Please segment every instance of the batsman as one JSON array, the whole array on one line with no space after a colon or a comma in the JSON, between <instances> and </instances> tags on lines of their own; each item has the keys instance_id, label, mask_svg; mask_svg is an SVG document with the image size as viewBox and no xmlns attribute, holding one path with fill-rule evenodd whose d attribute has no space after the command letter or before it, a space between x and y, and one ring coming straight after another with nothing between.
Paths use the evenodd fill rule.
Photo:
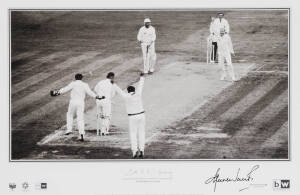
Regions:
<instances>
[{"instance_id":1,"label":"batsman","mask_svg":"<svg viewBox=\"0 0 300 195\"><path fill-rule=\"evenodd\" d=\"M151 27L151 20L148 18L147 17L144 21L144 26L142 26L139 30L137 37L137 39L141 45L141 47L143 55L144 74L151 74L154 72L154 68L156 61L156 57L155 46L156 34L155 29L152 25Z\"/></svg>"},{"instance_id":2,"label":"batsman","mask_svg":"<svg viewBox=\"0 0 300 195\"><path fill-rule=\"evenodd\" d=\"M104 136L109 134L109 129L112 112L111 114L111 99L114 97L115 93L113 86L115 74L113 72L109 72L107 75L105 80L102 80L98 82L94 89L96 93L99 97L105 96L105 99L100 100L96 100L97 110L97 135L99 135Z\"/></svg>"}]
</instances>

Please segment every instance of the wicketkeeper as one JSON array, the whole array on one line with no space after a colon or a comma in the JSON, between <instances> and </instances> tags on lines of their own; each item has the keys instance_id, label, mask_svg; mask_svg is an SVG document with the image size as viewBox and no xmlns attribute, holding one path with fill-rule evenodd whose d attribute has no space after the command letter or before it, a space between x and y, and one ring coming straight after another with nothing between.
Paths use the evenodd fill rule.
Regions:
<instances>
[{"instance_id":1,"label":"wicketkeeper","mask_svg":"<svg viewBox=\"0 0 300 195\"><path fill-rule=\"evenodd\" d=\"M141 45L141 47L143 55L144 73L147 74L147 73L151 74L154 72L154 68L156 61L155 43L156 37L155 29L152 25L151 27L151 20L148 18L147 17L144 21L144 26L140 28L137 37L137 39Z\"/></svg>"},{"instance_id":2,"label":"wicketkeeper","mask_svg":"<svg viewBox=\"0 0 300 195\"><path fill-rule=\"evenodd\" d=\"M68 135L73 132L72 131L73 121L74 114L76 113L77 117L77 122L79 133L79 137L80 141L84 141L85 130L84 127L84 102L86 94L96 99L102 99L106 98L104 96L100 98L100 97L95 94L90 88L87 83L81 81L84 75L80 74L76 74L75 77L75 81L72 81L70 84L63 88L59 90L50 91L50 95L53 96L57 96L61 94L63 94L71 90L70 100L67 115L67 129L64 135Z\"/></svg>"}]
</instances>

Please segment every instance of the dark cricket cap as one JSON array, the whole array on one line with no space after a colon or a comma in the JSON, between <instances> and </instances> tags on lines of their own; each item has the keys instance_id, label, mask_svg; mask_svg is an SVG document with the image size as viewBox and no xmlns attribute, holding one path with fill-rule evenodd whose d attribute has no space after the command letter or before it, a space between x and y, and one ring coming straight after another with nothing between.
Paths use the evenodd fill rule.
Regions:
<instances>
[{"instance_id":1,"label":"dark cricket cap","mask_svg":"<svg viewBox=\"0 0 300 195\"><path fill-rule=\"evenodd\" d=\"M75 79L78 80L82 80L83 76L82 74L78 73L75 75Z\"/></svg>"},{"instance_id":2,"label":"dark cricket cap","mask_svg":"<svg viewBox=\"0 0 300 195\"><path fill-rule=\"evenodd\" d=\"M114 72L110 72L107 74L107 78L114 77L115 76Z\"/></svg>"}]
</instances>

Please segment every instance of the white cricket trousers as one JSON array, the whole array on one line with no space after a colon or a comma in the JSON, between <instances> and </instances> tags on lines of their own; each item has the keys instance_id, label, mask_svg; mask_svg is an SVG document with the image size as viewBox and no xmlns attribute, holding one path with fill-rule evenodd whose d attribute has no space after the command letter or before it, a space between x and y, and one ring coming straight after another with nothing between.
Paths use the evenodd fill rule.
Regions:
<instances>
[{"instance_id":1,"label":"white cricket trousers","mask_svg":"<svg viewBox=\"0 0 300 195\"><path fill-rule=\"evenodd\" d=\"M145 44L147 43L142 43L141 46L142 51L143 55L144 72L144 73L148 73L150 70L150 72L154 72L154 69L156 61L155 42L154 44L154 41L151 45Z\"/></svg>"},{"instance_id":2,"label":"white cricket trousers","mask_svg":"<svg viewBox=\"0 0 300 195\"><path fill-rule=\"evenodd\" d=\"M97 109L97 133L99 136L99 131L101 131L101 133L108 133L110 124L111 116L111 101L107 99L102 99L104 100L98 100L96 101Z\"/></svg>"},{"instance_id":3,"label":"white cricket trousers","mask_svg":"<svg viewBox=\"0 0 300 195\"><path fill-rule=\"evenodd\" d=\"M236 80L235 74L234 72L234 68L232 64L231 58L231 54L225 55L219 53L218 60L219 64L221 67L223 71L222 72L221 80L224 80L228 74L229 74L229 76L233 79L231 80ZM223 62L226 61L226 64Z\"/></svg>"},{"instance_id":4,"label":"white cricket trousers","mask_svg":"<svg viewBox=\"0 0 300 195\"><path fill-rule=\"evenodd\" d=\"M141 114L137 115L129 116L129 128L130 134L131 148L133 155L139 150L143 152L144 152L145 142L145 114Z\"/></svg>"},{"instance_id":5,"label":"white cricket trousers","mask_svg":"<svg viewBox=\"0 0 300 195\"><path fill-rule=\"evenodd\" d=\"M79 132L79 134L85 134L84 125L84 102L78 101L70 101L67 114L67 132L71 132L72 131L73 121L74 115L76 111L77 119L77 124Z\"/></svg>"}]
</instances>

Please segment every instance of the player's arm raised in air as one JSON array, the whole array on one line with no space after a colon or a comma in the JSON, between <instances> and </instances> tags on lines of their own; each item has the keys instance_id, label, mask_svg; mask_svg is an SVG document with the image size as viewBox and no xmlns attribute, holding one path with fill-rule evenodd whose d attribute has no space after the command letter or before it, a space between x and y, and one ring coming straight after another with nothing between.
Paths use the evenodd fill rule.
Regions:
<instances>
[{"instance_id":1,"label":"player's arm raised in air","mask_svg":"<svg viewBox=\"0 0 300 195\"><path fill-rule=\"evenodd\" d=\"M141 73L139 82L137 87L136 94L141 95L142 95L142 92L144 84L144 75L145 74Z\"/></svg>"}]
</instances>

